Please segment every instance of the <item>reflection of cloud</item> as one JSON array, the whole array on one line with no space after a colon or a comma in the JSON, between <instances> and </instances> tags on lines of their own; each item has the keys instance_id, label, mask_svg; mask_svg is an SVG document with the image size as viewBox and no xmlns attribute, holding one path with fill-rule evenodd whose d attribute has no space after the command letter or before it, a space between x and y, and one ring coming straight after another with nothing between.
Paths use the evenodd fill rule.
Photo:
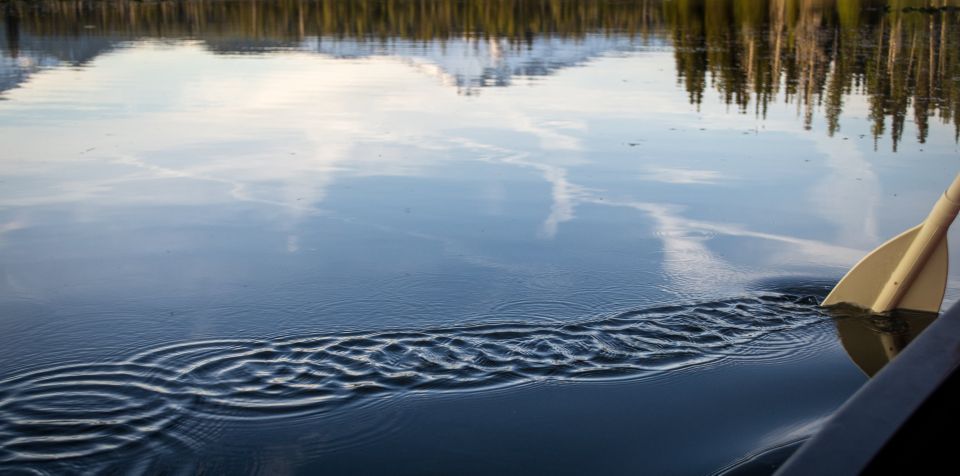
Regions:
<instances>
[{"instance_id":1,"label":"reflection of cloud","mask_svg":"<svg viewBox=\"0 0 960 476\"><path fill-rule=\"evenodd\" d=\"M567 179L565 170L557 168L544 168L543 170L546 180L552 184L552 204L550 213L543 225L542 230L543 235L551 238L555 236L560 223L574 219L574 210L576 197L581 191L580 187L571 184Z\"/></svg>"},{"instance_id":2,"label":"reflection of cloud","mask_svg":"<svg viewBox=\"0 0 960 476\"><path fill-rule=\"evenodd\" d=\"M807 265L815 263L837 266L846 264L862 255L861 251L794 237L753 231L735 225L719 224L685 218L680 215L677 207L660 204L587 198L590 203L600 205L626 207L642 211L654 220L655 234L662 242L665 255L663 262L664 269L679 290L693 290L712 293L735 290L750 282L766 277L761 273L749 273L716 256L705 244L715 235L733 236L766 240L791 244L790 253L777 257L782 264ZM784 271L778 270L774 275L783 275ZM690 291L677 291L681 294L688 295Z\"/></svg>"},{"instance_id":3,"label":"reflection of cloud","mask_svg":"<svg viewBox=\"0 0 960 476\"><path fill-rule=\"evenodd\" d=\"M116 162L141 168L151 172L154 176L150 178L178 178L205 181L227 185L229 195L239 201L259 203L281 207L300 212L309 212L314 213L321 211L310 203L314 202L293 199L285 201L259 197L254 193L250 191L248 184L241 181L220 176L212 176L188 169L176 169L155 165L138 158L130 156L124 156L116 159Z\"/></svg>"},{"instance_id":4,"label":"reflection of cloud","mask_svg":"<svg viewBox=\"0 0 960 476\"><path fill-rule=\"evenodd\" d=\"M651 181L673 184L715 184L727 177L717 171L656 167L651 167L647 174L641 175L640 179Z\"/></svg>"},{"instance_id":5,"label":"reflection of cloud","mask_svg":"<svg viewBox=\"0 0 960 476\"><path fill-rule=\"evenodd\" d=\"M170 190L128 193L134 187L114 188L117 184L162 179L208 182L203 200L228 198L282 207L287 250L299 250L297 227L301 216L315 213L337 177L411 175L444 160L457 161L477 155L490 162L526 168L540 175L550 185L550 208L537 230L542 238L556 238L563 224L574 219L579 205L631 207L651 219L664 252L664 267L681 289L713 289L717 286L736 286L749 276L709 248L713 235L745 237L787 244L790 256L777 257L781 262L849 264L859 253L810 240L753 231L744 227L688 219L679 208L664 204L598 199L605 194L572 182L588 134L587 119L637 119L637 111L623 105L644 103L643 115L676 114L676 103L668 98L675 86L670 77L658 88L622 86L621 76L642 77L652 64L670 67L670 54L649 55L649 60L629 70L621 60L609 60L605 74L557 81L561 89L535 88L539 96L498 91L476 101L434 101L439 88L396 60L333 61L294 52L254 59L211 57L195 44L178 44L168 49L138 43L84 71L82 81L59 70L34 78L30 99L64 96L62 87L75 96L77 109L97 107L107 111L78 128L61 128L62 120L39 120L8 135L10 152L0 159L0 172L24 176L27 164L37 169L36 175L62 178L52 188L43 183L29 193L64 199L95 196L102 199L188 201ZM712 170L676 168L672 165L651 169L645 178L673 184L709 184L730 178ZM501 147L450 136L467 128L506 146ZM458 249L459 244L437 236L449 253L484 260ZM48 160L35 160L37 145L50 137L58 138L43 151ZM90 137L101 129L125 140ZM511 144L518 134L533 152ZM76 152L97 145L97 152L79 158ZM503 191L491 190L491 203L496 207ZM586 79L596 94L579 94ZM117 81L137 84L139 88L114 88ZM27 98L28 91L18 91L18 99ZM656 134L651 129L628 133ZM144 53L153 61L142 62Z\"/></svg>"},{"instance_id":6,"label":"reflection of cloud","mask_svg":"<svg viewBox=\"0 0 960 476\"><path fill-rule=\"evenodd\" d=\"M461 94L475 95L480 88L510 86L516 77L525 78L550 75L560 70L584 64L601 55L637 50L639 43L634 37L622 35L587 34L573 42L565 38L538 35L521 44L502 38L468 36L445 39L441 42L378 41L329 38L308 38L300 43L299 50L312 51L338 58L398 57L422 73L438 78L442 85L456 87Z\"/></svg>"},{"instance_id":7,"label":"reflection of cloud","mask_svg":"<svg viewBox=\"0 0 960 476\"><path fill-rule=\"evenodd\" d=\"M528 133L539 139L539 145L541 149L552 150L561 150L573 152L581 151L582 147L579 137L564 132L564 130L574 130L582 132L586 130L586 126L581 123L566 121L547 121L539 122L526 115L511 108L501 112L500 118L512 131Z\"/></svg>"},{"instance_id":8,"label":"reflection of cloud","mask_svg":"<svg viewBox=\"0 0 960 476\"><path fill-rule=\"evenodd\" d=\"M624 206L644 212L654 220L655 234L662 241L664 256L662 263L665 272L674 284L672 291L683 296L705 292L716 292L721 289L728 290L741 288L745 279L745 272L736 269L729 263L716 256L706 245L709 238L703 231L693 226L693 222L684 219L678 215L672 207L663 205L637 202L624 202L592 200L592 203L611 206Z\"/></svg>"},{"instance_id":9,"label":"reflection of cloud","mask_svg":"<svg viewBox=\"0 0 960 476\"><path fill-rule=\"evenodd\" d=\"M59 184L58 190L49 194L41 194L31 191L30 195L20 197L12 196L3 197L1 206L10 208L19 207L27 207L57 203L82 202L110 190L109 186L110 180L105 180L101 182L79 181L65 181Z\"/></svg>"},{"instance_id":10,"label":"reflection of cloud","mask_svg":"<svg viewBox=\"0 0 960 476\"><path fill-rule=\"evenodd\" d=\"M585 195L586 190L581 186L571 183L567 178L567 171L563 168L530 161L524 154L517 154L501 158L503 162L538 170L542 173L544 178L551 186L551 204L550 213L542 224L540 233L543 238L554 238L561 223L572 220L575 216L575 208Z\"/></svg>"},{"instance_id":11,"label":"reflection of cloud","mask_svg":"<svg viewBox=\"0 0 960 476\"><path fill-rule=\"evenodd\" d=\"M362 155L354 152L358 144L387 144L395 148L412 145L422 150L430 147L421 143L419 125L390 120L391 113L422 108L422 101L403 105L390 102L400 95L363 96L342 93L346 89L378 88L385 76L399 82L395 61L383 64L336 63L339 69L315 68L315 56L291 54L270 58L272 69L241 59L221 58L211 66L229 67L235 74L221 74L218 70L189 67L209 60L209 54L193 41L167 45L148 42L135 44L100 62L96 67L78 71L56 70L34 78L31 96L20 90L18 100L42 101L69 87L75 110L97 107L109 111L87 122L85 128L23 127L24 136L13 132L5 143L9 149L0 160L0 173L17 176L59 176L55 186L24 187L3 197L3 206L21 206L93 200L176 201L196 200L197 196L141 192L119 197L131 188L119 186L160 179L183 179L224 185L202 191L204 201L221 194L234 200L278 206L288 210L291 228L299 215L315 213L337 175L411 175L424 165L423 159L392 153ZM391 124L392 131L369 130L371 120ZM139 87L118 89L103 85L126 81ZM44 143L44 160L37 160L37 143ZM98 146L93 154L77 155L92 146ZM127 104L136 104L136 114L126 112ZM90 131L110 131L105 135L90 135ZM143 62L141 58L147 52L153 61ZM257 119L267 116L273 118L269 124ZM163 102L151 102L151 98L163 96ZM58 141L45 140L54 134Z\"/></svg>"},{"instance_id":12,"label":"reflection of cloud","mask_svg":"<svg viewBox=\"0 0 960 476\"><path fill-rule=\"evenodd\" d=\"M880 187L878 179L871 165L852 142L833 140L816 135L813 139L818 150L824 154L826 164L830 171L810 192L810 200L816 204L824 217L835 224L839 229L839 241L852 246L872 247L879 242L876 213L880 199Z\"/></svg>"},{"instance_id":13,"label":"reflection of cloud","mask_svg":"<svg viewBox=\"0 0 960 476\"><path fill-rule=\"evenodd\" d=\"M3 243L3 235L13 231L25 228L26 224L23 220L19 219L14 219L4 223L0 223L0 245L4 244Z\"/></svg>"},{"instance_id":14,"label":"reflection of cloud","mask_svg":"<svg viewBox=\"0 0 960 476\"><path fill-rule=\"evenodd\" d=\"M489 154L486 160L540 170L551 187L551 211L541 227L542 235L551 239L557 234L560 224L572 220L577 206L583 203L602 206L625 207L643 212L654 221L655 235L662 241L664 255L663 268L674 284L672 291L689 297L693 291L707 295L738 290L748 283L770 276L762 273L750 272L739 268L718 256L709 249L707 242L716 235L741 237L790 244L789 252L777 257L778 264L844 266L862 256L861 250L837 246L818 241L777 234L753 231L738 225L716 223L686 218L681 215L679 206L627 200L615 200L600 197L600 193L571 182L565 168L536 162L526 154L464 138L452 139L457 146L482 150ZM786 273L779 268L773 275L781 276Z\"/></svg>"},{"instance_id":15,"label":"reflection of cloud","mask_svg":"<svg viewBox=\"0 0 960 476\"><path fill-rule=\"evenodd\" d=\"M566 168L540 163L529 159L529 154L516 152L500 147L476 142L466 138L449 138L456 146L482 150L492 154L487 160L539 170L545 179L551 186L551 207L549 215L542 224L540 234L547 239L555 237L559 224L571 220L575 217L575 207L587 194L587 188L571 183L567 178Z\"/></svg>"},{"instance_id":16,"label":"reflection of cloud","mask_svg":"<svg viewBox=\"0 0 960 476\"><path fill-rule=\"evenodd\" d=\"M825 158L823 162L829 170L805 196L814 205L817 213L838 228L837 242L849 247L870 249L880 241L877 212L880 206L881 190L879 179L871 163L865 158L856 141L809 133L799 124L786 118L775 118L771 115L763 120L762 128L765 133L782 133L797 137L804 142L812 142L816 149ZM702 117L717 128L727 128L732 131L758 127L757 120L749 116L731 116L725 109L714 106L714 111L703 111ZM845 99L845 107L866 116L870 106L862 96L852 95ZM843 265L851 265L854 260Z\"/></svg>"},{"instance_id":17,"label":"reflection of cloud","mask_svg":"<svg viewBox=\"0 0 960 476\"><path fill-rule=\"evenodd\" d=\"M290 253L294 253L300 250L300 241L298 235L289 235L287 238L287 251Z\"/></svg>"}]
</instances>

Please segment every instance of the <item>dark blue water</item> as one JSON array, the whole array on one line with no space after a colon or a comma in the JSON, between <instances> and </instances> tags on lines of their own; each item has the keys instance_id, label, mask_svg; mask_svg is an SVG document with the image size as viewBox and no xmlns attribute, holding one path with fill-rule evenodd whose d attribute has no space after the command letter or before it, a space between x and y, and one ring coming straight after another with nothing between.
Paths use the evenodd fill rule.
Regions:
<instances>
[{"instance_id":1,"label":"dark blue water","mask_svg":"<svg viewBox=\"0 0 960 476\"><path fill-rule=\"evenodd\" d=\"M407 436L409 422L408 407L426 413L427 425L445 433L443 422L464 417L475 426L487 418L512 420L491 399L525 411L501 429L489 427L459 436L469 441L480 436L498 447L518 437L500 434L518 432L535 441L544 430L541 425L570 429L580 418L608 426L618 419L596 401L628 399L627 395L690 385L686 380L703 380L702 369L715 368L732 396L737 394L738 366L791 366L803 361L820 361L834 344L831 319L816 306L816 297L757 291L755 297L640 310L569 324L500 323L457 327L309 335L277 335L259 339L212 339L169 344L104 361L53 366L17 375L0 381L0 413L4 468L32 464L54 471L105 468L118 464L156 458L151 464L183 470L183 454L218 452L222 433L246 426L254 435L232 437L253 446L263 443L262 430L281 439L303 436L292 428L309 427L318 439L308 455L289 468L308 472L323 468L329 459L343 471L390 471L393 448L362 464L347 455L412 438L414 448L432 439L432 435ZM478 473L522 467L565 472L573 470L565 456L553 457L548 465L529 455L511 462L479 464L467 469ZM440 453L418 468L443 472L462 469L463 461ZM617 414L648 417L650 396L637 401L621 401ZM576 462L577 473L594 465L614 470L645 467L632 459L599 463ZM703 396L688 388L675 395L694 402L668 404L667 413L695 402L704 405ZM782 443L792 443L807 435L811 428L780 428ZM217 462L216 471L250 471L252 462ZM470 450L445 447L445 451L476 453L493 451L469 442ZM632 448L638 443L624 434L613 447ZM590 461L590 453L613 449L581 447ZM371 421L351 422L358 413ZM677 462L659 461L664 470ZM667 414L682 421L689 416Z\"/></svg>"},{"instance_id":2,"label":"dark blue water","mask_svg":"<svg viewBox=\"0 0 960 476\"><path fill-rule=\"evenodd\" d=\"M0 3L0 432L0 472L32 474L94 473L333 474L711 474L742 465L765 469L806 439L867 377L844 351L843 326L816 305L832 285L866 251L921 220L956 171L960 76L955 15L823 3L653 2L436 2L430 9L414 1L307 2ZM952 271L946 300L955 302L958 278Z\"/></svg>"}]
</instances>

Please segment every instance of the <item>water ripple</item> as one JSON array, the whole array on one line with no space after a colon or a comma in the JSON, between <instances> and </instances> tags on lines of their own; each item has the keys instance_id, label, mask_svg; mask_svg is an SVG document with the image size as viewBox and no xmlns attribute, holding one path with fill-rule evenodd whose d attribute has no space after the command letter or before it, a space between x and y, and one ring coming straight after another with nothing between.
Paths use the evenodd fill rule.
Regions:
<instances>
[{"instance_id":1,"label":"water ripple","mask_svg":"<svg viewBox=\"0 0 960 476\"><path fill-rule=\"evenodd\" d=\"M499 323L475 326L279 337L270 339L225 339L177 343L154 348L114 362L66 365L29 372L0 381L0 462L13 463L90 456L149 440L191 446L199 436L179 421L192 417L212 417L217 420L263 418L327 410L380 395L407 392L446 392L492 388L546 379L570 381L649 377L683 368L730 359L772 361L813 352L830 341L811 332L812 327L827 320L812 296L762 292L741 299L631 311L584 322L563 324ZM536 301L522 307L537 307Z\"/></svg>"}]
</instances>

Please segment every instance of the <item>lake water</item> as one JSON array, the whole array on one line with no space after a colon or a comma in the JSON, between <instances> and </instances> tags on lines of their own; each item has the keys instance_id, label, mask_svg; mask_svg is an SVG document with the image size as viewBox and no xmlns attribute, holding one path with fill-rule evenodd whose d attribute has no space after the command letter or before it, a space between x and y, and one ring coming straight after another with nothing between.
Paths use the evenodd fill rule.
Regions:
<instances>
[{"instance_id":1,"label":"lake water","mask_svg":"<svg viewBox=\"0 0 960 476\"><path fill-rule=\"evenodd\" d=\"M0 2L0 370L0 471L7 473L442 474L713 474L733 467L762 474L805 439L868 378L843 350L834 317L816 306L834 282L867 251L920 221L958 170L960 122L960 16L951 2L893 1L634 1L630 2L389 0L93 2ZM946 304L960 298L960 273L951 269Z\"/></svg>"}]
</instances>

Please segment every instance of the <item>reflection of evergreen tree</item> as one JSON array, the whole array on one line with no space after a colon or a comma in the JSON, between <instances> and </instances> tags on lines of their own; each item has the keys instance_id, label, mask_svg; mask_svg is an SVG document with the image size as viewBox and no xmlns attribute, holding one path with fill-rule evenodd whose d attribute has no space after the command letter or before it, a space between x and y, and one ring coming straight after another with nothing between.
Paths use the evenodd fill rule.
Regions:
<instances>
[{"instance_id":1,"label":"reflection of evergreen tree","mask_svg":"<svg viewBox=\"0 0 960 476\"><path fill-rule=\"evenodd\" d=\"M6 47L10 57L17 58L19 54L19 39L20 35L19 20L16 11L11 9L4 12L4 20Z\"/></svg>"},{"instance_id":2,"label":"reflection of evergreen tree","mask_svg":"<svg viewBox=\"0 0 960 476\"><path fill-rule=\"evenodd\" d=\"M708 49L704 31L702 10L698 8L689 8L689 4L698 0L677 0L677 8L667 10L667 16L673 24L687 25L687 28L674 28L671 33L674 44L679 46L675 49L676 68L679 82L684 85L691 102L698 105L702 102L707 83L706 78L706 72L708 68Z\"/></svg>"},{"instance_id":3,"label":"reflection of evergreen tree","mask_svg":"<svg viewBox=\"0 0 960 476\"><path fill-rule=\"evenodd\" d=\"M576 36L601 30L637 35L647 31L660 13L653 0L578 2L562 0L429 0L263 0L241 1L192 0L145 2L94 2L75 0L16 2L7 6L29 17L30 29L38 34L78 33L86 24L103 31L124 32L154 36L216 35L249 38L267 37L292 39L310 35L359 38L375 38L440 39L468 34L484 37L504 37L522 40L538 34L558 34Z\"/></svg>"},{"instance_id":4,"label":"reflection of evergreen tree","mask_svg":"<svg viewBox=\"0 0 960 476\"><path fill-rule=\"evenodd\" d=\"M909 11L909 7L928 6L921 0L857 0L772 0L766 3L743 0L680 0L663 4L676 49L677 74L684 82L693 102L704 100L700 84L712 84L725 102L746 111L750 101L754 102L757 114L764 115L770 102L782 92L785 99L796 104L807 128L811 127L815 108L822 108L830 135L839 130L844 97L855 91L868 95L873 134L877 138L889 129L895 150L909 118L916 124L918 142L926 141L932 116L954 125L959 139L960 49L958 14L942 11L932 14ZM948 0L932 0L935 7L948 5Z\"/></svg>"},{"instance_id":5,"label":"reflection of evergreen tree","mask_svg":"<svg viewBox=\"0 0 960 476\"><path fill-rule=\"evenodd\" d=\"M796 104L806 127L812 127L815 110L823 110L828 135L838 132L845 99L852 91L867 95L874 138L890 131L895 149L909 120L916 124L918 141L926 141L932 119L953 124L960 141L960 14L951 11L917 12L910 8L956 6L960 0L610 0L589 1L545 0L300 0L105 2L70 0L2 3L7 54L16 56L20 33L63 36L108 34L123 37L195 37L222 44L243 44L251 41L289 43L311 36L388 40L395 38L422 41L464 37L507 39L520 49L536 36L581 37L591 32L672 39L678 81L686 90L692 103L700 105L709 86L728 104L764 117L770 104L779 98Z\"/></svg>"}]
</instances>

